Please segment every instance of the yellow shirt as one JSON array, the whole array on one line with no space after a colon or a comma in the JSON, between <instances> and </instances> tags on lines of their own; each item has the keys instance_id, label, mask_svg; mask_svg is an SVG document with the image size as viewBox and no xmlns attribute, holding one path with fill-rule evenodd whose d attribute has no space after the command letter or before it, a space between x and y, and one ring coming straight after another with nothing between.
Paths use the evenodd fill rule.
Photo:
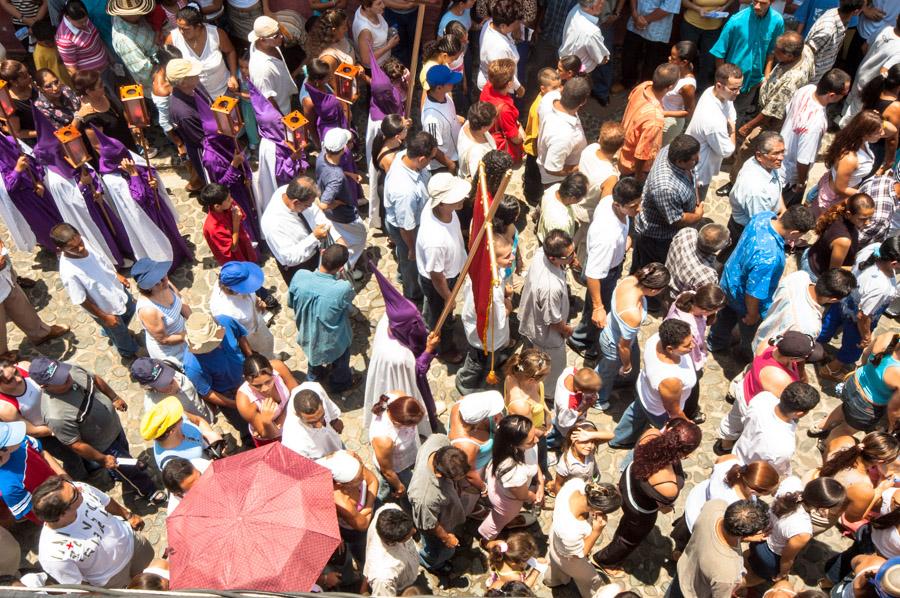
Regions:
<instances>
[{"instance_id":1,"label":"yellow shirt","mask_svg":"<svg viewBox=\"0 0 900 598\"><path fill-rule=\"evenodd\" d=\"M527 122L524 131L524 137L523 148L526 154L536 157L536 143L539 131L538 108L544 94L539 93L529 109Z\"/></svg>"},{"instance_id":2,"label":"yellow shirt","mask_svg":"<svg viewBox=\"0 0 900 598\"><path fill-rule=\"evenodd\" d=\"M531 417L532 425L537 428L543 428L546 420L545 415L548 411L544 399L544 385L541 381L539 384L539 402L529 398L520 398L515 400L525 402L529 404L531 411ZM510 402L509 395L509 390L504 380L504 399L508 408Z\"/></svg>"},{"instance_id":3,"label":"yellow shirt","mask_svg":"<svg viewBox=\"0 0 900 598\"><path fill-rule=\"evenodd\" d=\"M40 44L36 44L33 55L33 59L35 64L35 70L45 68L53 72L63 84L72 87L73 84L69 73L62 62L55 46L45 46Z\"/></svg>"},{"instance_id":4,"label":"yellow shirt","mask_svg":"<svg viewBox=\"0 0 900 598\"><path fill-rule=\"evenodd\" d=\"M427 92L430 88L430 85L428 84L426 79L427 73L430 68L439 64L438 61L430 60L425 62L420 71L419 79L423 90Z\"/></svg>"},{"instance_id":5,"label":"yellow shirt","mask_svg":"<svg viewBox=\"0 0 900 598\"><path fill-rule=\"evenodd\" d=\"M686 9L684 13L684 20L698 29L707 30L714 30L720 28L724 24L726 19L714 19L701 17L697 11L690 9ZM693 0L694 3L702 8L709 10L717 9L723 4L723 0Z\"/></svg>"}]
</instances>

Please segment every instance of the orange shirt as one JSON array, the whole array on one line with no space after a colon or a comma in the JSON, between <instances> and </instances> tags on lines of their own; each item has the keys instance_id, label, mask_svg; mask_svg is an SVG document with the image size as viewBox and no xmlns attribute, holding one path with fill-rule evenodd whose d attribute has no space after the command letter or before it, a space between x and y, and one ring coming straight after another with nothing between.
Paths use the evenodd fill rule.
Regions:
<instances>
[{"instance_id":1,"label":"orange shirt","mask_svg":"<svg viewBox=\"0 0 900 598\"><path fill-rule=\"evenodd\" d=\"M620 152L619 166L624 174L633 174L635 160L644 160L644 170L649 171L653 161L662 146L662 134L665 122L662 105L652 92L652 82L648 81L638 85L630 94L622 122L625 131L624 144Z\"/></svg>"}]
</instances>

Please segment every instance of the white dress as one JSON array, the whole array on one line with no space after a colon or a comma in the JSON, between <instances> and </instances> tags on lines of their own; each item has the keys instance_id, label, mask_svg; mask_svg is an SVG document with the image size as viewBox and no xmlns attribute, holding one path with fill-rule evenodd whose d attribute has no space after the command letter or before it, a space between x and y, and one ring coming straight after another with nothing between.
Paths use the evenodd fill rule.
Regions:
<instances>
[{"instance_id":1,"label":"white dress","mask_svg":"<svg viewBox=\"0 0 900 598\"><path fill-rule=\"evenodd\" d=\"M255 201L257 213L262 215L278 186L275 175L276 161L276 143L269 139L261 137L258 152L258 170L255 174L253 183L255 187ZM261 236L265 237L264 230Z\"/></svg>"},{"instance_id":2,"label":"white dress","mask_svg":"<svg viewBox=\"0 0 900 598\"><path fill-rule=\"evenodd\" d=\"M173 252L170 241L166 235L148 216L132 197L125 173L108 173L100 176L106 193L119 216L126 231L136 259L140 259L146 257L158 262L173 261ZM157 192L160 203L169 210L177 223L178 215L167 194L163 183L158 173L153 172L157 183ZM131 152L130 159L138 165L146 164L144 157Z\"/></svg>"},{"instance_id":3,"label":"white dress","mask_svg":"<svg viewBox=\"0 0 900 598\"><path fill-rule=\"evenodd\" d=\"M425 404L416 384L415 357L412 352L388 334L388 319L384 315L377 325L372 345L370 361L368 365L363 409L364 417L363 428L368 430L373 417L372 408L382 394L394 390L402 390L417 400L426 411ZM420 434L427 436L431 434L431 428L427 417L423 417L418 429Z\"/></svg>"},{"instance_id":4,"label":"white dress","mask_svg":"<svg viewBox=\"0 0 900 598\"><path fill-rule=\"evenodd\" d=\"M31 252L36 245L37 241L35 236L30 226L21 213L11 200L2 177L0 177L0 218L6 226L9 231L13 241L20 251Z\"/></svg>"},{"instance_id":5,"label":"white dress","mask_svg":"<svg viewBox=\"0 0 900 598\"><path fill-rule=\"evenodd\" d=\"M91 217L86 201L78 187L76 182L57 173L51 169L47 169L44 181L46 189L51 194L64 222L72 225L91 246L103 253L109 262L115 264L116 260L111 251L101 231ZM106 209L111 210L114 209L105 193L102 199L106 204ZM91 165L87 164L83 167L93 172Z\"/></svg>"}]
</instances>

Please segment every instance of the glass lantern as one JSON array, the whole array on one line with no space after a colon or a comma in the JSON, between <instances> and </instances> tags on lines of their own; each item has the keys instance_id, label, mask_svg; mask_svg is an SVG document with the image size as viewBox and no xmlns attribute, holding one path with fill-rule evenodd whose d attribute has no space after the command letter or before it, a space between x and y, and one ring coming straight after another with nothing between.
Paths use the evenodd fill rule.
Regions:
<instances>
[{"instance_id":1,"label":"glass lantern","mask_svg":"<svg viewBox=\"0 0 900 598\"><path fill-rule=\"evenodd\" d=\"M54 134L62 145L65 155L68 159L73 167L79 168L90 160L90 155L86 147L82 136L77 127L73 125L68 125L55 131Z\"/></svg>"},{"instance_id":2,"label":"glass lantern","mask_svg":"<svg viewBox=\"0 0 900 598\"><path fill-rule=\"evenodd\" d=\"M243 127L243 122L240 111L239 100L229 96L221 96L212 101L211 108L215 117L218 133L224 135L231 137L236 137Z\"/></svg>"},{"instance_id":3,"label":"glass lantern","mask_svg":"<svg viewBox=\"0 0 900 598\"><path fill-rule=\"evenodd\" d=\"M357 97L358 89L356 79L362 70L360 66L351 65L346 63L341 63L335 71L336 96L340 100L347 103L353 103Z\"/></svg>"},{"instance_id":4,"label":"glass lantern","mask_svg":"<svg viewBox=\"0 0 900 598\"><path fill-rule=\"evenodd\" d=\"M308 129L309 121L298 109L281 118L285 128L285 141L295 152L307 145L308 139Z\"/></svg>"},{"instance_id":5,"label":"glass lantern","mask_svg":"<svg viewBox=\"0 0 900 598\"><path fill-rule=\"evenodd\" d=\"M120 98L123 104L125 117L130 126L138 128L144 128L150 126L150 118L146 107L143 86L139 84L120 87Z\"/></svg>"}]
</instances>

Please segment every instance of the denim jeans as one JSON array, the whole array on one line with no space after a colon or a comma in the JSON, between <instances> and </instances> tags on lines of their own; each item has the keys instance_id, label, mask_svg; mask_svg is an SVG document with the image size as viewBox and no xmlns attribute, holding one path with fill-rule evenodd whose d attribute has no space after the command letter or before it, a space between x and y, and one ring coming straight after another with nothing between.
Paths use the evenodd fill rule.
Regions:
<instances>
[{"instance_id":1,"label":"denim jeans","mask_svg":"<svg viewBox=\"0 0 900 598\"><path fill-rule=\"evenodd\" d=\"M385 9L383 16L389 25L398 31L399 39L398 45L393 49L392 53L402 64L407 65L411 64L412 49L416 27L417 17L417 9L407 13L398 13L391 9Z\"/></svg>"},{"instance_id":2,"label":"denim jeans","mask_svg":"<svg viewBox=\"0 0 900 598\"><path fill-rule=\"evenodd\" d=\"M675 575L672 578L669 586L665 594L665 598L684 598L684 595L680 587L680 582L676 571Z\"/></svg>"},{"instance_id":3,"label":"denim jeans","mask_svg":"<svg viewBox=\"0 0 900 598\"><path fill-rule=\"evenodd\" d=\"M611 448L632 448L642 433L647 429L648 425L652 425L657 428L661 428L669 419L668 414L664 413L660 416L654 415L647 412L637 397L622 415L620 420L614 431L614 438L608 443Z\"/></svg>"},{"instance_id":4,"label":"denim jeans","mask_svg":"<svg viewBox=\"0 0 900 598\"><path fill-rule=\"evenodd\" d=\"M727 304L717 315L715 321L711 327L707 340L707 345L710 351L721 351L727 349L731 342L731 334L735 326L739 327L740 339L739 349L742 354L752 355L752 342L760 323L750 326L743 323L742 316Z\"/></svg>"},{"instance_id":5,"label":"denim jeans","mask_svg":"<svg viewBox=\"0 0 900 598\"><path fill-rule=\"evenodd\" d=\"M143 497L148 497L155 493L157 489L152 479L143 468L136 465L128 466L120 464L116 469L109 471L113 478L123 483L125 489L135 489ZM118 435L111 445L100 452L106 455L111 455L117 458L133 458L130 452L130 448L123 430ZM86 461L86 467L88 471L95 471L101 468L102 464L92 461Z\"/></svg>"},{"instance_id":6,"label":"denim jeans","mask_svg":"<svg viewBox=\"0 0 900 598\"><path fill-rule=\"evenodd\" d=\"M861 554L875 553L875 547L871 537L871 526L867 524L859 528L854 535L854 543L845 551L833 557L826 562L826 578L835 584L845 577L852 569L851 562L854 557Z\"/></svg>"},{"instance_id":7,"label":"denim jeans","mask_svg":"<svg viewBox=\"0 0 900 598\"><path fill-rule=\"evenodd\" d=\"M98 323L102 329L102 335L107 337L120 355L125 358L134 357L137 352L139 347L128 327L136 311L136 302L131 294L127 293L128 297L125 312L117 317L117 324L114 326L106 326L99 319L91 313L91 317Z\"/></svg>"},{"instance_id":8,"label":"denim jeans","mask_svg":"<svg viewBox=\"0 0 900 598\"><path fill-rule=\"evenodd\" d=\"M331 393L339 393L349 388L352 379L352 375L349 363L350 359L350 347L347 347L343 354L330 364L314 366L309 367L307 374L307 379L312 382L321 382L327 375Z\"/></svg>"},{"instance_id":9,"label":"denim jeans","mask_svg":"<svg viewBox=\"0 0 900 598\"><path fill-rule=\"evenodd\" d=\"M421 530L421 547L419 551L419 559L421 564L427 569L433 570L439 568L453 557L456 548L449 548L431 531Z\"/></svg>"},{"instance_id":10,"label":"denim jeans","mask_svg":"<svg viewBox=\"0 0 900 598\"><path fill-rule=\"evenodd\" d=\"M601 330L593 322L591 318L594 306L590 292L586 290L583 310L580 321L569 340L569 344L583 351L589 356L595 356L600 352L597 345ZM623 263L610 269L606 277L600 280L600 297L605 310L609 313L611 306L611 296L622 273Z\"/></svg>"},{"instance_id":11,"label":"denim jeans","mask_svg":"<svg viewBox=\"0 0 900 598\"><path fill-rule=\"evenodd\" d=\"M858 347L861 337L856 321L845 314L842 303L838 302L830 305L823 316L822 329L816 342L827 344L835 337L838 332L842 330L842 340L840 349L835 356L839 361L845 364L855 364L864 351ZM874 331L880 319L881 311L872 317L870 330Z\"/></svg>"},{"instance_id":12,"label":"denim jeans","mask_svg":"<svg viewBox=\"0 0 900 598\"><path fill-rule=\"evenodd\" d=\"M618 353L618 347L612 350L601 345L601 358L595 369L601 377L601 387L598 393L598 403L604 403L609 401L612 392L617 383L628 383L635 380L640 369L640 351L639 342L633 341L631 349L631 362L632 370L628 375L623 377L618 374L621 364Z\"/></svg>"},{"instance_id":13,"label":"denim jeans","mask_svg":"<svg viewBox=\"0 0 900 598\"><path fill-rule=\"evenodd\" d=\"M423 294L419 284L418 273L415 261L408 258L409 249L401 234L399 229L385 220L384 225L385 229L389 236L395 244L394 254L398 265L398 273L402 287L403 295L407 298L414 301L421 301Z\"/></svg>"},{"instance_id":14,"label":"denim jeans","mask_svg":"<svg viewBox=\"0 0 900 598\"><path fill-rule=\"evenodd\" d=\"M601 25L600 30L605 44L611 53L608 61L604 64L597 66L591 74L592 90L597 97L606 100L608 100L613 81L614 69L613 58L615 54L613 44L615 33L614 23L609 25Z\"/></svg>"}]
</instances>

